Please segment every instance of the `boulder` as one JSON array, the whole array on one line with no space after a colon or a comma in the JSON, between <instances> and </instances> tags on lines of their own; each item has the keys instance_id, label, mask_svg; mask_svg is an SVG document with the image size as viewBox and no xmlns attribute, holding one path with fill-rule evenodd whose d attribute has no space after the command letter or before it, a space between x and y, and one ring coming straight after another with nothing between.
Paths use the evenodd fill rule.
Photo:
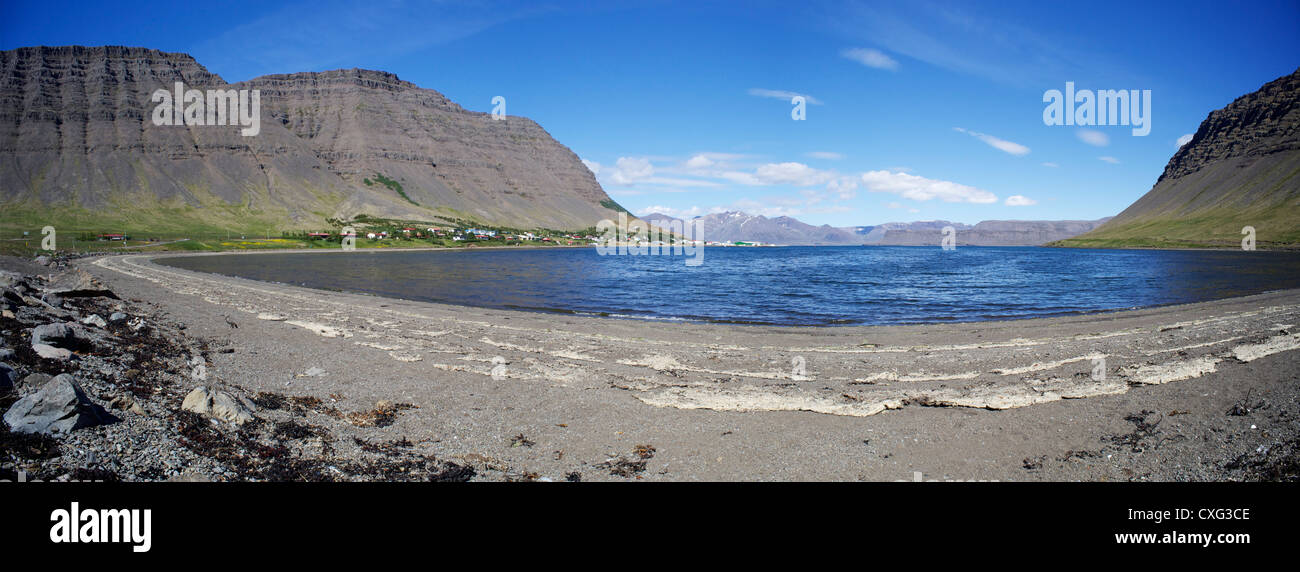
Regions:
<instances>
[{"instance_id":1,"label":"boulder","mask_svg":"<svg viewBox=\"0 0 1300 572\"><path fill-rule=\"evenodd\" d=\"M58 295L65 298L76 297L105 297L117 299L117 296L97 279L83 270L73 269L54 275L43 289L48 299L48 295Z\"/></svg>"},{"instance_id":2,"label":"boulder","mask_svg":"<svg viewBox=\"0 0 1300 572\"><path fill-rule=\"evenodd\" d=\"M38 391L19 400L2 417L14 433L66 434L76 429L110 422L113 418L88 399L70 374L62 374L46 382Z\"/></svg>"},{"instance_id":3,"label":"boulder","mask_svg":"<svg viewBox=\"0 0 1300 572\"><path fill-rule=\"evenodd\" d=\"M185 398L182 405L182 409L237 425L241 425L254 419L253 413L255 406L246 400L237 397L226 391L207 386L200 386L189 393Z\"/></svg>"},{"instance_id":4,"label":"boulder","mask_svg":"<svg viewBox=\"0 0 1300 572\"><path fill-rule=\"evenodd\" d=\"M73 353L69 350L45 344L34 344L32 347L33 351L40 357L44 359L48 359L60 361L65 361L71 359Z\"/></svg>"},{"instance_id":5,"label":"boulder","mask_svg":"<svg viewBox=\"0 0 1300 572\"><path fill-rule=\"evenodd\" d=\"M41 344L56 346L65 346L75 342L81 335L79 329L75 324L63 323L53 323L38 326L32 329L31 342L33 346Z\"/></svg>"}]
</instances>

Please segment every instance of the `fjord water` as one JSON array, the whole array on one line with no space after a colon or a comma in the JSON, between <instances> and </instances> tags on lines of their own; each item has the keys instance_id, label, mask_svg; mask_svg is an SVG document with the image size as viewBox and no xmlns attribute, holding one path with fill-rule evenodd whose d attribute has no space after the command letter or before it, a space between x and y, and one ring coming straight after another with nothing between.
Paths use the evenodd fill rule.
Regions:
<instances>
[{"instance_id":1,"label":"fjord water","mask_svg":"<svg viewBox=\"0 0 1300 572\"><path fill-rule=\"evenodd\" d=\"M488 307L654 319L789 325L893 324L971 321L1052 316L1210 300L1300 286L1300 252L1101 250L1024 247L962 247L950 252L937 247L858 247L707 248L701 266L686 266L684 256L599 256L594 248L258 254L166 258L158 263L193 270L322 289L349 291L405 299Z\"/></svg>"}]
</instances>

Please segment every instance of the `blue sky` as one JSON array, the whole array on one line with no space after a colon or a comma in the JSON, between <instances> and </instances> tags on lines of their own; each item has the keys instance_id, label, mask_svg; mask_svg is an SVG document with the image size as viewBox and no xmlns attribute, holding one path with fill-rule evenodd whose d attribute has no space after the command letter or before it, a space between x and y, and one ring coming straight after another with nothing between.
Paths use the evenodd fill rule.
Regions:
<instances>
[{"instance_id":1,"label":"blue sky","mask_svg":"<svg viewBox=\"0 0 1300 572\"><path fill-rule=\"evenodd\" d=\"M531 117L585 160L612 197L637 214L663 212L679 216L731 209L842 226L913 220L1090 219L1116 214L1151 188L1183 136L1193 133L1206 114L1300 66L1300 2L952 2L615 2L605 3L415 2L187 3L169 2L58 3L6 0L0 8L0 46L122 44L188 53L232 83L265 74L358 67L390 71L422 87L436 89L471 110L490 111L493 96L505 96L507 114ZM1045 90L1064 90L1067 80L1081 89L1151 90L1151 134L1134 137L1129 126L1047 126L1043 120ZM792 120L791 94L806 96L805 121Z\"/></svg>"}]
</instances>

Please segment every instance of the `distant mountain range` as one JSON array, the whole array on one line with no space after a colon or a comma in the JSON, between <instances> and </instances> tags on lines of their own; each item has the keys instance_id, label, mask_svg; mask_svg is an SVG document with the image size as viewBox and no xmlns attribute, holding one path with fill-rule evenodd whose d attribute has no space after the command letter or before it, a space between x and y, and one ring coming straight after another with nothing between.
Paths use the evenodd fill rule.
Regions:
<instances>
[{"instance_id":1,"label":"distant mountain range","mask_svg":"<svg viewBox=\"0 0 1300 572\"><path fill-rule=\"evenodd\" d=\"M751 215L741 212L724 212L706 215L690 219L700 223L704 240L722 242L747 241L787 245L817 245L862 244L861 240L852 230L833 227L827 225L813 226L790 217L767 218L761 215ZM640 218L649 223L665 228L676 218L661 214L651 214Z\"/></svg>"},{"instance_id":2,"label":"distant mountain range","mask_svg":"<svg viewBox=\"0 0 1300 572\"><path fill-rule=\"evenodd\" d=\"M1153 188L1112 220L1093 231L1057 244L1082 247L1239 247L1244 226L1254 227L1258 247L1300 245L1300 69L1274 81L1212 113L1203 121L1191 141L1176 151Z\"/></svg>"},{"instance_id":3,"label":"distant mountain range","mask_svg":"<svg viewBox=\"0 0 1300 572\"><path fill-rule=\"evenodd\" d=\"M330 219L347 219L359 215L427 221L456 219L517 228L583 229L616 215L620 207L609 198L580 159L535 122L515 115L499 121L490 114L467 111L434 90L421 88L386 72L355 69L270 75L231 85L187 55L142 48L65 46L22 48L0 52L0 226L39 226L55 221L72 228L162 232L266 230L321 228ZM152 118L157 106L150 97L157 89L172 90L176 81L188 89L260 89L260 134L244 137L238 125L155 125Z\"/></svg>"},{"instance_id":4,"label":"distant mountain range","mask_svg":"<svg viewBox=\"0 0 1300 572\"><path fill-rule=\"evenodd\" d=\"M943 221L928 221L904 223L888 223L872 227L858 227L868 244L897 245L936 245L940 243L944 227L950 226L954 228L957 245L988 246L1035 246L1079 235L1092 230L1110 219L1108 217L1097 220L1032 221L1000 220L983 221L973 225Z\"/></svg>"},{"instance_id":5,"label":"distant mountain range","mask_svg":"<svg viewBox=\"0 0 1300 572\"><path fill-rule=\"evenodd\" d=\"M725 212L696 217L690 220L702 222L704 240L723 242L745 241L784 245L939 245L944 227L950 226L954 228L958 245L993 246L1025 246L1040 245L1086 233L1110 219L1091 221L986 221L973 225L943 221L897 222L871 226L840 228L827 225L813 226L790 217L769 218L738 212ZM666 229L675 218L661 214L651 214L639 218Z\"/></svg>"}]
</instances>

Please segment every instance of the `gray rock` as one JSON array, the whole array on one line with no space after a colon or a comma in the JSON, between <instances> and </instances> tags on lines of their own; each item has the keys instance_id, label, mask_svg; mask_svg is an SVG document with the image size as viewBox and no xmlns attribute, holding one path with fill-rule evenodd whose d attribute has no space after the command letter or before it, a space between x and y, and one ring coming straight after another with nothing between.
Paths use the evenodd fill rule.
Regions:
<instances>
[{"instance_id":1,"label":"gray rock","mask_svg":"<svg viewBox=\"0 0 1300 572\"><path fill-rule=\"evenodd\" d=\"M64 346L74 342L80 337L79 329L75 324L59 323L53 323L35 327L32 332L31 337L31 342L33 346L42 344L54 346Z\"/></svg>"},{"instance_id":2,"label":"gray rock","mask_svg":"<svg viewBox=\"0 0 1300 572\"><path fill-rule=\"evenodd\" d=\"M0 270L0 287L8 288L23 281L24 279L22 274L5 270Z\"/></svg>"},{"instance_id":3,"label":"gray rock","mask_svg":"<svg viewBox=\"0 0 1300 572\"><path fill-rule=\"evenodd\" d=\"M182 409L234 424L241 425L254 419L253 413L255 406L247 400L239 398L226 391L207 386L200 386L188 394L183 401Z\"/></svg>"},{"instance_id":4,"label":"gray rock","mask_svg":"<svg viewBox=\"0 0 1300 572\"><path fill-rule=\"evenodd\" d=\"M16 355L14 350L9 348L0 348L0 360L7 360L12 358Z\"/></svg>"},{"instance_id":5,"label":"gray rock","mask_svg":"<svg viewBox=\"0 0 1300 572\"><path fill-rule=\"evenodd\" d=\"M37 264L43 266L48 266L52 261L50 257L45 255L40 255L35 258L34 261Z\"/></svg>"},{"instance_id":6,"label":"gray rock","mask_svg":"<svg viewBox=\"0 0 1300 572\"><path fill-rule=\"evenodd\" d=\"M79 428L101 424L111 421L111 417L87 398L70 374L62 374L50 380L38 391L19 400L5 413L3 418L13 432L25 433L66 434Z\"/></svg>"},{"instance_id":7,"label":"gray rock","mask_svg":"<svg viewBox=\"0 0 1300 572\"><path fill-rule=\"evenodd\" d=\"M58 295L62 297L101 297L118 298L98 280L85 271L74 269L57 274L52 279L43 289L48 300L50 295Z\"/></svg>"},{"instance_id":8,"label":"gray rock","mask_svg":"<svg viewBox=\"0 0 1300 572\"><path fill-rule=\"evenodd\" d=\"M61 361L65 361L71 359L72 355L72 351L62 348L60 348L45 344L34 344L32 347L33 351L40 357L44 359L49 359Z\"/></svg>"},{"instance_id":9,"label":"gray rock","mask_svg":"<svg viewBox=\"0 0 1300 572\"><path fill-rule=\"evenodd\" d=\"M88 316L81 321L82 324L91 325L101 328L107 327L107 322L103 318L96 314L91 314L93 315Z\"/></svg>"},{"instance_id":10,"label":"gray rock","mask_svg":"<svg viewBox=\"0 0 1300 572\"><path fill-rule=\"evenodd\" d=\"M126 322L128 318L127 314L120 312L113 312L110 316L107 323L115 325L122 324Z\"/></svg>"},{"instance_id":11,"label":"gray rock","mask_svg":"<svg viewBox=\"0 0 1300 572\"><path fill-rule=\"evenodd\" d=\"M16 385L19 392L25 394L29 394L39 390L47 382L54 377L44 373L37 372L30 374L18 381Z\"/></svg>"}]
</instances>

